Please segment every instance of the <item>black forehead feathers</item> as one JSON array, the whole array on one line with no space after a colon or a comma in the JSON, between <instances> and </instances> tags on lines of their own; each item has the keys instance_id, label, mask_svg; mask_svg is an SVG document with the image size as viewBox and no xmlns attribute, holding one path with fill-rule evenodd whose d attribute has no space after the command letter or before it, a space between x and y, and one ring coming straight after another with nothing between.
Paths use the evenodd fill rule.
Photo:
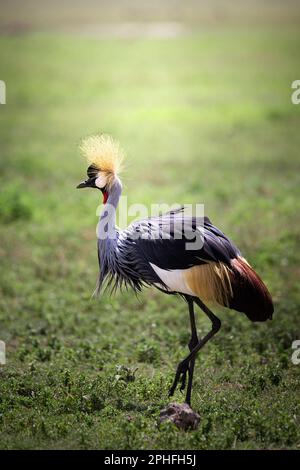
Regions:
<instances>
[{"instance_id":1,"label":"black forehead feathers","mask_svg":"<svg viewBox=\"0 0 300 470\"><path fill-rule=\"evenodd\" d=\"M96 177L99 171L98 167L97 169L93 164L89 166L87 170L87 174L89 178Z\"/></svg>"}]
</instances>

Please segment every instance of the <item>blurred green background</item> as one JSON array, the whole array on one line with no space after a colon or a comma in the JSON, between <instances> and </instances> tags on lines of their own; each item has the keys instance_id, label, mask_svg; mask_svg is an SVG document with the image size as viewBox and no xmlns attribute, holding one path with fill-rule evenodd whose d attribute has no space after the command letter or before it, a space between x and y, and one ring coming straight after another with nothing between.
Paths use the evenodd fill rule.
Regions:
<instances>
[{"instance_id":1,"label":"blurred green background","mask_svg":"<svg viewBox=\"0 0 300 470\"><path fill-rule=\"evenodd\" d=\"M7 364L0 367L0 448L208 449L213 448L296 448L300 446L299 366L291 364L292 340L300 339L299 250L299 177L300 107L291 103L291 83L299 77L299 2L185 1L16 1L1 1L0 38L0 79L7 83L7 105L0 105L0 239L0 338L7 344ZM273 322L255 325L238 312L218 310L224 328L198 357L192 407L202 415L198 431L183 433L169 423L157 426L158 411L168 403L167 393L178 361L186 355L189 332L188 312L183 302L147 288L138 299L129 292L110 298L91 299L98 272L95 231L99 198L97 191L76 192L75 185L85 177L86 165L78 153L78 143L84 135L107 132L120 141L128 156L122 182L130 203L204 203L206 214L235 242L264 279L272 293L276 309ZM210 326L199 310L198 323L202 335ZM176 401L184 400L178 391Z\"/></svg>"}]
</instances>

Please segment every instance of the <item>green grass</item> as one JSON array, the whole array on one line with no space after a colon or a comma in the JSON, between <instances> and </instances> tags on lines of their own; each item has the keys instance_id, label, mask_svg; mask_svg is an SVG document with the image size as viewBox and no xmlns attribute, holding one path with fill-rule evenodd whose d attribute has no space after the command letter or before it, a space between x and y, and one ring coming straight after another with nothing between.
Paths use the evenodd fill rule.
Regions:
<instances>
[{"instance_id":1,"label":"green grass","mask_svg":"<svg viewBox=\"0 0 300 470\"><path fill-rule=\"evenodd\" d=\"M197 34L170 40L102 40L37 33L0 38L1 78L7 85L7 104L0 109L1 172L0 221L1 247L0 296L0 339L7 342L7 365L0 368L0 448L204 449L255 448L296 448L300 446L300 367L291 363L292 341L300 338L299 251L299 184L300 107L290 104L291 82L299 77L297 57L300 44L300 34L294 27L245 29L231 27L226 29L207 29ZM272 292L276 310L273 322L252 325L242 314L226 310L218 310L223 326L221 332L202 350L197 363L192 407L202 416L198 431L183 433L169 423L157 426L158 411L168 403L167 393L178 361L186 355L189 336L188 311L182 301L148 289L137 299L131 292L91 300L98 272L95 233L99 196L96 191L76 191L75 186L85 176L86 166L79 156L78 143L83 136L96 132L110 133L121 142L128 155L123 182L130 203L205 203L205 210L215 224L233 239L261 275ZM210 325L199 310L198 321L200 335L207 331ZM184 400L178 391L175 401Z\"/></svg>"}]
</instances>

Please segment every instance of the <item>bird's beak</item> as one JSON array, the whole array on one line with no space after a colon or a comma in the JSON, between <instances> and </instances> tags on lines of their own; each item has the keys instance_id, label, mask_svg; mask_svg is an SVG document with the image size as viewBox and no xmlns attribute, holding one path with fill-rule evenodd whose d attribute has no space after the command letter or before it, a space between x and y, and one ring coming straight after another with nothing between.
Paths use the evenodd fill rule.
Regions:
<instances>
[{"instance_id":1,"label":"bird's beak","mask_svg":"<svg viewBox=\"0 0 300 470\"><path fill-rule=\"evenodd\" d=\"M85 181L83 182L82 182L78 185L75 187L78 189L87 187L86 181Z\"/></svg>"},{"instance_id":2,"label":"bird's beak","mask_svg":"<svg viewBox=\"0 0 300 470\"><path fill-rule=\"evenodd\" d=\"M82 182L75 188L79 189L88 187L92 187L94 182L94 178L90 178L85 181Z\"/></svg>"}]
</instances>

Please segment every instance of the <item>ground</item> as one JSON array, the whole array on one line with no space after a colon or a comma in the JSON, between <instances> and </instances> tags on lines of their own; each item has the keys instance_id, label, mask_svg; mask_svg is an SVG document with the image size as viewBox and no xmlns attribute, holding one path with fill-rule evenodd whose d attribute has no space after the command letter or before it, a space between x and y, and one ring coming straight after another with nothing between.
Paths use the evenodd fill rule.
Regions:
<instances>
[{"instance_id":1,"label":"ground","mask_svg":"<svg viewBox=\"0 0 300 470\"><path fill-rule=\"evenodd\" d=\"M0 307L0 339L7 343L7 364L0 367L0 447L7 449L23 448L180 449L227 449L296 448L300 446L300 367L291 362L293 340L300 339L299 248L299 184L300 107L291 103L291 82L299 78L298 57L300 34L291 15L275 26L264 17L250 26L213 24L170 37L102 37L60 32L6 30L0 37L1 75L7 86L7 105L1 105L0 124L1 158L0 232L1 236ZM223 309L216 309L224 327L201 352L197 360L192 405L202 418L197 431L183 432L170 423L158 424L159 411L170 403L167 395L177 363L186 355L189 336L188 309L182 300L147 288L138 298L130 292L91 298L98 273L95 232L99 194L93 190L75 191L75 187L85 176L86 167L77 150L81 137L96 132L107 132L119 140L127 153L123 182L128 204L139 202L150 208L151 203L204 203L206 215L236 243L267 284L275 301L274 321L254 325L242 314ZM210 327L200 310L196 312L200 335ZM184 397L177 391L175 401L180 402Z\"/></svg>"}]
</instances>

